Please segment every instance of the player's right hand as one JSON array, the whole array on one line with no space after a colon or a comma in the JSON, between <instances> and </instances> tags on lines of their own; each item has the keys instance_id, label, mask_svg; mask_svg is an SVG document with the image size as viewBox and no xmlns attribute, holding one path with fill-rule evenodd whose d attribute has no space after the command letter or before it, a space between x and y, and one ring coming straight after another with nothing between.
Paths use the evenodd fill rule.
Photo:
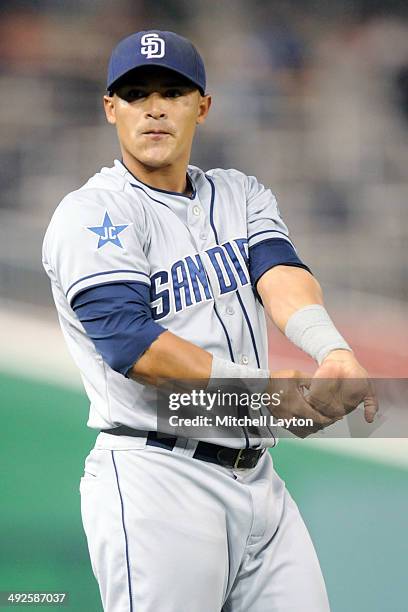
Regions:
<instances>
[{"instance_id":1,"label":"player's right hand","mask_svg":"<svg viewBox=\"0 0 408 612\"><path fill-rule=\"evenodd\" d=\"M375 391L366 371L357 360L352 352L344 350L339 350L330 352L314 374L307 399L311 406L323 414L333 417L338 416L343 417L357 408L360 404L364 402L364 415L367 423L372 423L379 408Z\"/></svg>"},{"instance_id":2,"label":"player's right hand","mask_svg":"<svg viewBox=\"0 0 408 612\"><path fill-rule=\"evenodd\" d=\"M299 370L289 369L272 372L268 389L268 393L279 393L281 400L279 406L271 406L271 412L276 419L311 419L314 425L308 426L300 426L293 423L285 428L298 437L304 438L330 425L339 420L339 417L332 417L321 413L311 406L305 398L305 393L311 386L312 376Z\"/></svg>"}]
</instances>

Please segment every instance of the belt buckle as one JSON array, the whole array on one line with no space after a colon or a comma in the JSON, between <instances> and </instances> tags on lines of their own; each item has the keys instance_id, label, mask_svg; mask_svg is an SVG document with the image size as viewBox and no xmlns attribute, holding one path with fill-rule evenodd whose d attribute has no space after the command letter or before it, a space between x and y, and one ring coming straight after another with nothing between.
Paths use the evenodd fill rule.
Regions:
<instances>
[{"instance_id":1,"label":"belt buckle","mask_svg":"<svg viewBox=\"0 0 408 612\"><path fill-rule=\"evenodd\" d=\"M246 449L239 449L239 450L233 465L233 468L238 469L239 469L239 464L242 456L245 450Z\"/></svg>"},{"instance_id":2,"label":"belt buckle","mask_svg":"<svg viewBox=\"0 0 408 612\"><path fill-rule=\"evenodd\" d=\"M258 464L259 460L264 453L266 449L251 449L255 453L250 457L246 456L249 461L249 465L244 466L246 469L253 468ZM240 469L240 465L241 459L245 461L245 452L249 449L240 449L234 462L233 468Z\"/></svg>"}]
</instances>

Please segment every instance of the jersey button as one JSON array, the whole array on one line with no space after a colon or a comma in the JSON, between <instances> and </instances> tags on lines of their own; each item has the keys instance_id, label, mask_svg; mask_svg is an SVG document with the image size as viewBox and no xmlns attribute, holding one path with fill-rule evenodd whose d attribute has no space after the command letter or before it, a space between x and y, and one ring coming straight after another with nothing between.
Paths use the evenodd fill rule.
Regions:
<instances>
[{"instance_id":1,"label":"jersey button","mask_svg":"<svg viewBox=\"0 0 408 612\"><path fill-rule=\"evenodd\" d=\"M199 236L202 241L203 239L203 241L207 239L207 234L204 232L200 233L200 236Z\"/></svg>"},{"instance_id":2,"label":"jersey button","mask_svg":"<svg viewBox=\"0 0 408 612\"><path fill-rule=\"evenodd\" d=\"M229 305L226 309L226 313L229 315L233 315L235 312L234 308L230 306Z\"/></svg>"},{"instance_id":3,"label":"jersey button","mask_svg":"<svg viewBox=\"0 0 408 612\"><path fill-rule=\"evenodd\" d=\"M249 361L249 360L248 356L244 355L243 355L241 359L241 363L244 365L248 365Z\"/></svg>"},{"instance_id":4,"label":"jersey button","mask_svg":"<svg viewBox=\"0 0 408 612\"><path fill-rule=\"evenodd\" d=\"M196 205L193 208L193 213L195 216L199 216L201 211L200 207Z\"/></svg>"}]
</instances>

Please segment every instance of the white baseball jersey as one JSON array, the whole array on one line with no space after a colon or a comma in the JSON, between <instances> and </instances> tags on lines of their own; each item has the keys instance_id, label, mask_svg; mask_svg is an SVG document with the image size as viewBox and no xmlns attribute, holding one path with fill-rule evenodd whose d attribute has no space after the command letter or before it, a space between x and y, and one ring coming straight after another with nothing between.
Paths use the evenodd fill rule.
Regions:
<instances>
[{"instance_id":1,"label":"white baseball jersey","mask_svg":"<svg viewBox=\"0 0 408 612\"><path fill-rule=\"evenodd\" d=\"M263 308L256 296L250 280L248 266L248 248L271 237L289 240L287 228L281 218L274 195L254 178L235 170L214 169L206 172L189 165L188 172L193 188L192 196L155 189L136 179L117 159L112 168L104 168L79 189L67 195L56 209L45 236L43 248L43 264L49 276L62 330L71 353L80 371L90 402L89 426L98 430L123 425L144 430L156 430L156 416L149 401L149 389L111 369L98 353L71 306L73 298L85 289L109 283L136 281L150 286L151 309L154 320L175 334L220 357L256 368L268 368L266 321Z\"/></svg>"}]
</instances>

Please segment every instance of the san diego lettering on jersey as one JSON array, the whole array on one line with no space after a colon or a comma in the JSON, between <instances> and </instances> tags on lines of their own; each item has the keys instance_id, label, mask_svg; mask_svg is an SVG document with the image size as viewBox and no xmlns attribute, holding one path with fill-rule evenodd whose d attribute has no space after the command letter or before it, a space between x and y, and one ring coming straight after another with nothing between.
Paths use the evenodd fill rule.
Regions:
<instances>
[{"instance_id":1,"label":"san diego lettering on jersey","mask_svg":"<svg viewBox=\"0 0 408 612\"><path fill-rule=\"evenodd\" d=\"M275 239L291 245L286 227L279 215L274 195L254 178L233 170L212 169L206 172L189 165L188 173L196 192L191 197L154 190L133 177L117 159L112 168L104 168L79 189L67 195L56 209L44 239L43 262L50 279L54 298L69 348L81 371L90 399L89 426L98 429L113 427L119 422L134 428L154 430L157 426L157 416L145 385L121 375L102 360L73 308L77 296L90 288L125 283L139 283L149 287L150 295L146 292L152 316L168 330L222 358L260 368L268 368L267 330L264 311L252 288L253 253L258 244ZM226 445L242 448L243 436L235 427ZM261 443L270 447L270 438Z\"/></svg>"},{"instance_id":2,"label":"san diego lettering on jersey","mask_svg":"<svg viewBox=\"0 0 408 612\"><path fill-rule=\"evenodd\" d=\"M151 308L154 320L160 320L168 316L171 312L175 313L197 304L205 300L209 300L237 290L250 282L248 267L247 238L238 238L208 249L202 253L187 256L174 262L168 269L158 271L151 276ZM208 267L215 273L217 281L215 287L211 284Z\"/></svg>"}]
</instances>

